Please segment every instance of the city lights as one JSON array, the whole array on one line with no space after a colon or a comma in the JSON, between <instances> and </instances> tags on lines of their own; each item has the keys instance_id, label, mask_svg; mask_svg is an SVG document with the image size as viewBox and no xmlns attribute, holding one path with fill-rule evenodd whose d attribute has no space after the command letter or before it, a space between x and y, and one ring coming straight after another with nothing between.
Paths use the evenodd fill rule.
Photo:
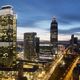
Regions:
<instances>
[{"instance_id":1,"label":"city lights","mask_svg":"<svg viewBox=\"0 0 80 80\"><path fill-rule=\"evenodd\" d=\"M22 6L21 4L21 10L20 9L19 7L18 11L14 11L16 10L15 6L9 5L3 5L0 9L0 80L79 80L80 76L80 42L79 37L74 36L76 35L75 33L71 33L71 31L69 30L73 30L72 32L76 32L75 31L75 28L72 29L66 30L60 30L59 27L61 24L60 18L56 12L56 18L55 16L50 20L46 21L41 19L41 16L39 15L38 14L36 19L35 15L36 17L36 12L35 12L34 16L29 15L29 17L25 17L25 15L24 14L21 18L19 13L23 14L26 7L26 5L23 9ZM17 29L19 29L17 25L21 26L22 22L24 26L25 22L23 19L24 17L28 19L29 21L26 21L26 24L29 24L29 26L34 26L30 28L20 28L21 32L17 32ZM63 40L61 41L62 37L61 36L63 36L65 33L65 32L70 36L65 35L64 37L65 37L66 40ZM33 7L36 11L36 7L29 6L29 4L26 10L29 8L31 11ZM35 26L38 25L38 27L37 28L33 27ZM44 29L40 26L44 25ZM71 36L71 39L67 39L67 38ZM21 23L18 22L18 20L21 20ZM37 22L35 24L35 21L37 18ZM43 14L42 14L40 15L45 16L47 16ZM47 15L48 16L49 19L52 15L51 16ZM62 34L61 35L61 31L64 33L64 34ZM49 9L48 6L46 10ZM42 20L41 22L39 23L40 20ZM66 24L70 25L67 23L65 23L66 26ZM31 19L30 21L29 19L30 17ZM47 23L46 26L44 24ZM45 26L46 28L46 30L44 30L45 28ZM69 33L67 32L66 31L69 31ZM57 9L56 6L55 9ZM22 12L21 12L22 10L24 11ZM76 31L78 31L77 28ZM43 37L41 38L41 35ZM61 37L61 39L59 39L60 37ZM45 39L42 40L42 39L43 38ZM26 14L27 15L28 11ZM37 13L39 14L38 11ZM43 29L42 31L41 28ZM18 36L19 33L19 38ZM64 20L63 22L65 22ZM42 22L42 24L40 23ZM67 29L66 27L65 29ZM35 16L35 19L34 18ZM38 20L39 18L39 21Z\"/></svg>"}]
</instances>

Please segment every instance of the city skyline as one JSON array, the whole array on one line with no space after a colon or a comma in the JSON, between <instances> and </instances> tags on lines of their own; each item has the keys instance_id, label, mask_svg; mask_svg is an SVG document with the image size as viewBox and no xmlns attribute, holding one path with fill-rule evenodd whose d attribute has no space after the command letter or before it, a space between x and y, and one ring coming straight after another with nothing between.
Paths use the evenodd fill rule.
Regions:
<instances>
[{"instance_id":1,"label":"city skyline","mask_svg":"<svg viewBox=\"0 0 80 80\"><path fill-rule=\"evenodd\" d=\"M0 6L2 6L7 5L5 4L12 5L14 8L15 12L16 12L18 17L17 20L17 29L18 39L22 39L23 37L23 33L28 32L37 32L39 37L42 39L40 40L49 40L50 38L50 27L51 21L53 16L56 16L58 24L59 34L59 40L69 40L71 38L71 34L75 34L80 40L80 22L79 24L80 20L80 13L79 9L80 5L80 1L78 0L73 0L75 1L69 0L65 1L63 0L57 1L59 0L54 1L54 0L53 1L43 0L38 1L38 0L31 1L29 0L22 1L16 0L18 1L10 0L4 0L0 2Z\"/></svg>"}]
</instances>

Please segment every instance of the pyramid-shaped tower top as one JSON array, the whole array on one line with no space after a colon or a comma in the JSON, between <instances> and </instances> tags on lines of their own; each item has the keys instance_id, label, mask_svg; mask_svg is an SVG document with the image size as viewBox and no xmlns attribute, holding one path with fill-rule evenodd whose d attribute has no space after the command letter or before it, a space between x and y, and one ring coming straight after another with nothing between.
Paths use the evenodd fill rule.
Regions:
<instances>
[{"instance_id":1,"label":"pyramid-shaped tower top","mask_svg":"<svg viewBox=\"0 0 80 80\"><path fill-rule=\"evenodd\" d=\"M52 20L56 20L56 17L54 16L53 15Z\"/></svg>"},{"instance_id":2,"label":"pyramid-shaped tower top","mask_svg":"<svg viewBox=\"0 0 80 80\"><path fill-rule=\"evenodd\" d=\"M52 24L57 24L56 17L54 15L52 18Z\"/></svg>"}]
</instances>

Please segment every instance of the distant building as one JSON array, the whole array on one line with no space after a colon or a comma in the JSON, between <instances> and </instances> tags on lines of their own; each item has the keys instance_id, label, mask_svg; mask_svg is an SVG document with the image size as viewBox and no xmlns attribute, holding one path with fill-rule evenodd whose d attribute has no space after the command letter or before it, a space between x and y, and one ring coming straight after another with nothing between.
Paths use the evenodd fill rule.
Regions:
<instances>
[{"instance_id":1,"label":"distant building","mask_svg":"<svg viewBox=\"0 0 80 80\"><path fill-rule=\"evenodd\" d=\"M39 37L36 37L35 43L36 43L35 47L37 55L37 57L39 57L40 49L40 45L39 47L40 41Z\"/></svg>"},{"instance_id":2,"label":"distant building","mask_svg":"<svg viewBox=\"0 0 80 80\"><path fill-rule=\"evenodd\" d=\"M2 6L0 10L0 64L6 65L10 66L15 59L16 57L16 30L17 32L16 27L16 15L13 10L13 7L10 5L4 5L6 6Z\"/></svg>"},{"instance_id":3,"label":"distant building","mask_svg":"<svg viewBox=\"0 0 80 80\"><path fill-rule=\"evenodd\" d=\"M59 51L63 52L65 50L65 46L63 45L58 45L58 51Z\"/></svg>"},{"instance_id":4,"label":"distant building","mask_svg":"<svg viewBox=\"0 0 80 80\"><path fill-rule=\"evenodd\" d=\"M24 33L24 55L25 59L31 60L35 58L36 54L36 48L35 50L36 42L36 33L34 32L30 32L32 33Z\"/></svg>"},{"instance_id":5,"label":"distant building","mask_svg":"<svg viewBox=\"0 0 80 80\"><path fill-rule=\"evenodd\" d=\"M40 44L40 49L39 60L44 61L53 61L53 57L52 50L51 52L52 46L50 45L50 41L41 41Z\"/></svg>"},{"instance_id":6,"label":"distant building","mask_svg":"<svg viewBox=\"0 0 80 80\"><path fill-rule=\"evenodd\" d=\"M55 53L56 49L57 51L58 39L58 22L57 24L56 18L53 18L51 23L50 32L50 40L52 47L53 45L52 52Z\"/></svg>"},{"instance_id":7,"label":"distant building","mask_svg":"<svg viewBox=\"0 0 80 80\"><path fill-rule=\"evenodd\" d=\"M73 33L71 36L70 44L72 45L76 44L77 46L78 42L78 38L73 36L75 35Z\"/></svg>"},{"instance_id":8,"label":"distant building","mask_svg":"<svg viewBox=\"0 0 80 80\"><path fill-rule=\"evenodd\" d=\"M45 41L43 42L41 42L40 45L40 54L46 55L50 56L48 55L52 55L51 51L52 45L51 47L50 43L46 43Z\"/></svg>"},{"instance_id":9,"label":"distant building","mask_svg":"<svg viewBox=\"0 0 80 80\"><path fill-rule=\"evenodd\" d=\"M71 37L70 41L70 45L73 45L74 43L74 34L72 34Z\"/></svg>"},{"instance_id":10,"label":"distant building","mask_svg":"<svg viewBox=\"0 0 80 80\"><path fill-rule=\"evenodd\" d=\"M74 52L78 52L79 48L79 44L78 39L77 37L74 37L74 35L71 35L70 43L71 47L71 52L73 53Z\"/></svg>"}]
</instances>

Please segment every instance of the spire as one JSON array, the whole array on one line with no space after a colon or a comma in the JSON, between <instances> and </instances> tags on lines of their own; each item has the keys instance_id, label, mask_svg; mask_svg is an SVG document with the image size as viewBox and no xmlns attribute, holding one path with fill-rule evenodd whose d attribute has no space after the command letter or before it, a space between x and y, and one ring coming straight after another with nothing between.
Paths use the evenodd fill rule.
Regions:
<instances>
[{"instance_id":1,"label":"spire","mask_svg":"<svg viewBox=\"0 0 80 80\"><path fill-rule=\"evenodd\" d=\"M56 21L56 17L54 15L52 18L52 21Z\"/></svg>"},{"instance_id":2,"label":"spire","mask_svg":"<svg viewBox=\"0 0 80 80\"><path fill-rule=\"evenodd\" d=\"M57 24L56 17L54 15L52 18L52 24L55 24L53 23Z\"/></svg>"}]
</instances>

